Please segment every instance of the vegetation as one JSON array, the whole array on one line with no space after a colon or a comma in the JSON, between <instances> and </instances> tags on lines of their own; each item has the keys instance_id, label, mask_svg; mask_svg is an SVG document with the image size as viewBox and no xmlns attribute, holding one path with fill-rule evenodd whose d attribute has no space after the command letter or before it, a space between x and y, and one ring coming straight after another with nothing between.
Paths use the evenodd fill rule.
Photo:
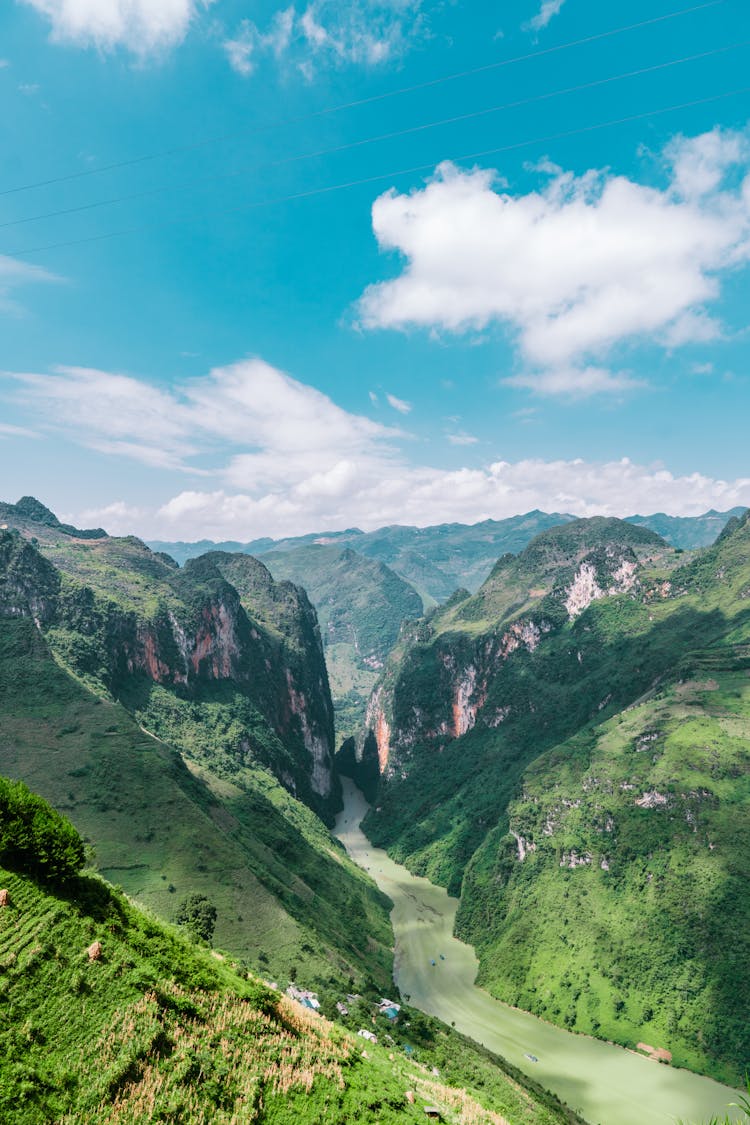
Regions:
<instances>
[{"instance_id":1,"label":"vegetation","mask_svg":"<svg viewBox=\"0 0 750 1125\"><path fill-rule=\"evenodd\" d=\"M274 978L284 978L294 966L314 986L342 975L358 984L370 976L385 988L391 976L391 939L387 901L346 855L318 818L284 789L269 768L247 753L247 764L240 766L241 782L192 760L190 770L172 746L145 732L119 702L90 692L53 653L29 617L3 617L0 632L0 767L6 775L31 783L59 812L72 818L93 850L97 869L164 918L174 918L178 903L189 894L205 894L217 907L216 941ZM195 741L205 729L205 709L166 691L159 698L188 711ZM280 745L264 726L269 754ZM30 561L44 560L28 545ZM24 574L36 582L33 569Z\"/></svg>"},{"instance_id":2,"label":"vegetation","mask_svg":"<svg viewBox=\"0 0 750 1125\"><path fill-rule=\"evenodd\" d=\"M750 1004L750 896L745 875L750 857L750 681L750 526L744 518L715 547L685 561L638 529L589 521L544 534L518 558L502 558L478 595L459 597L403 637L380 687L379 705L390 730L390 761L367 824L369 836L410 867L461 894L457 933L477 946L481 983L499 997L567 1027L636 1047L640 1041L670 1051L675 1062L732 1082L745 1073L749 1046L744 1013ZM623 593L598 597L571 617L565 606L571 584L585 562L604 592L625 560L638 580Z\"/></svg>"},{"instance_id":3,"label":"vegetation","mask_svg":"<svg viewBox=\"0 0 750 1125\"><path fill-rule=\"evenodd\" d=\"M185 927L196 939L210 943L214 933L217 916L217 910L215 906L205 895L194 894L186 897L181 903L176 918L177 924Z\"/></svg>"},{"instance_id":4,"label":"vegetation","mask_svg":"<svg viewBox=\"0 0 750 1125\"><path fill-rule=\"evenodd\" d=\"M93 877L77 875L54 893L24 875L0 869L0 883L7 892L0 913L0 1119L35 1125L53 1120L78 1125L177 1120L187 1124L260 1121L288 1125L304 1120L343 1125L352 1121L390 1123L424 1121L424 1103L438 1104L448 1122L498 1123L506 1111L515 1122L545 1125L576 1120L549 1095L531 1090L499 1061L432 1021L412 1027L420 1058L405 1056L395 1044L376 1046L364 1041L295 1004L251 976L238 961L202 949L135 908L123 895Z\"/></svg>"},{"instance_id":5,"label":"vegetation","mask_svg":"<svg viewBox=\"0 0 750 1125\"><path fill-rule=\"evenodd\" d=\"M288 552L273 551L264 555L264 561L276 579L289 579L305 588L318 613L336 715L336 729L339 740L349 737L362 724L367 699L381 668L395 643L404 620L422 616L422 600L413 587L381 561L370 559L347 547L311 544Z\"/></svg>"},{"instance_id":6,"label":"vegetation","mask_svg":"<svg viewBox=\"0 0 750 1125\"><path fill-rule=\"evenodd\" d=\"M22 782L13 782L0 777L0 862L11 869L31 874L44 881L60 885L71 880L83 866L85 853L83 841L69 821L54 810Z\"/></svg>"}]
</instances>

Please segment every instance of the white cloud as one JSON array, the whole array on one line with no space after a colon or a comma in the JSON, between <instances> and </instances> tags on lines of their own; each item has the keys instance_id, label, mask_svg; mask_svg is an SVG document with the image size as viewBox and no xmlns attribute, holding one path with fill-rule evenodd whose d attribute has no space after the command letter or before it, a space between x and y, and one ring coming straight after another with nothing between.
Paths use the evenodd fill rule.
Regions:
<instances>
[{"instance_id":1,"label":"white cloud","mask_svg":"<svg viewBox=\"0 0 750 1125\"><path fill-rule=\"evenodd\" d=\"M23 314L25 310L15 297L15 290L28 284L56 282L62 279L40 267L32 265L0 253L0 312L15 315Z\"/></svg>"},{"instance_id":2,"label":"white cloud","mask_svg":"<svg viewBox=\"0 0 750 1125\"><path fill-rule=\"evenodd\" d=\"M513 463L503 461L452 470L408 462L399 444L410 435L342 409L326 395L255 358L213 370L206 376L172 388L158 388L134 377L74 367L59 368L51 374L21 373L10 378L16 406L25 404L35 425L106 455L135 461L162 471L153 486L169 496L170 472L191 473L196 477L167 501L135 506L127 496L102 509L89 509L71 516L72 523L105 526L109 531L155 538L217 538L248 539L261 535L278 536L357 525L368 529L396 522L422 525L447 521L473 522L539 508L588 515L660 511L688 514L750 502L750 477L727 482L696 473L678 476L661 467L637 465L626 459L602 463L529 459ZM201 487L201 474L210 474L211 487ZM469 435L458 434L458 444L469 444Z\"/></svg>"},{"instance_id":3,"label":"white cloud","mask_svg":"<svg viewBox=\"0 0 750 1125\"><path fill-rule=\"evenodd\" d=\"M313 0L298 11L293 5L277 11L264 31L250 19L242 20L235 33L223 45L233 70L244 76L252 74L259 56L287 57L309 81L313 79L317 64L376 66L403 55L413 43L428 34L426 17L422 10L424 0Z\"/></svg>"},{"instance_id":4,"label":"white cloud","mask_svg":"<svg viewBox=\"0 0 750 1125\"><path fill-rule=\"evenodd\" d=\"M489 518L502 518L538 508L581 515L627 515L665 510L678 515L696 515L712 507L722 510L750 502L750 477L725 482L697 473L678 476L664 469L635 464L626 459L604 463L531 459L513 463L500 461L478 469L440 470L424 467L408 467L396 461L381 461L375 473L360 473L355 464L341 469L341 482L326 490L321 479L311 478L308 488L291 488L281 491L190 490L181 492L157 509L140 515L135 531L152 538L219 539L249 539L261 535L281 536L356 525L367 530L394 523L425 525L453 521L470 523ZM132 516L105 524L111 532L126 533L134 530ZM102 522L94 512L87 522Z\"/></svg>"},{"instance_id":5,"label":"white cloud","mask_svg":"<svg viewBox=\"0 0 750 1125\"><path fill-rule=\"evenodd\" d=\"M450 444L456 446L465 446L477 444L479 440L478 438L463 431L458 431L460 432L447 434L447 439Z\"/></svg>"},{"instance_id":6,"label":"white cloud","mask_svg":"<svg viewBox=\"0 0 750 1125\"><path fill-rule=\"evenodd\" d=\"M386 400L391 407L399 413L406 414L410 413L412 406L409 402L399 398L392 394L386 392Z\"/></svg>"},{"instance_id":7,"label":"white cloud","mask_svg":"<svg viewBox=\"0 0 750 1125\"><path fill-rule=\"evenodd\" d=\"M278 58L287 50L291 41L296 19L294 6L275 12L267 32L262 34L251 20L246 19L241 22L234 38L226 40L223 45L232 68L242 76L249 76L255 68L254 56L261 52L270 52Z\"/></svg>"},{"instance_id":8,"label":"white cloud","mask_svg":"<svg viewBox=\"0 0 750 1125\"><path fill-rule=\"evenodd\" d=\"M377 394L371 390L368 393L368 395L370 400L373 405L377 405L379 400Z\"/></svg>"},{"instance_id":9,"label":"white cloud","mask_svg":"<svg viewBox=\"0 0 750 1125\"><path fill-rule=\"evenodd\" d=\"M38 439L40 435L34 431L28 428L5 423L0 423L0 439L6 437L21 437L25 438Z\"/></svg>"},{"instance_id":10,"label":"white cloud","mask_svg":"<svg viewBox=\"0 0 750 1125\"><path fill-rule=\"evenodd\" d=\"M539 12L523 27L528 30L537 31L544 29L548 25L552 18L560 12L565 0L543 0Z\"/></svg>"},{"instance_id":11,"label":"white cloud","mask_svg":"<svg viewBox=\"0 0 750 1125\"><path fill-rule=\"evenodd\" d=\"M513 333L525 371L514 379L552 393L556 387L568 394L576 380L578 393L625 389L625 376L605 372L600 363L616 345L646 340L672 347L715 338L721 328L705 307L719 297L721 276L750 259L750 156L746 134L716 130L695 138L676 137L664 151L667 185L661 189L596 169L579 176L553 168L541 189L517 195L499 189L496 172L477 169L463 171L448 162L439 166L429 184L406 195L388 191L373 202L372 225L381 249L398 251L407 261L397 278L369 286L358 305L360 320L367 327L405 328L414 326L463 333L480 331L495 322Z\"/></svg>"},{"instance_id":12,"label":"white cloud","mask_svg":"<svg viewBox=\"0 0 750 1125\"><path fill-rule=\"evenodd\" d=\"M616 373L604 368L589 365L581 367L576 366L553 368L536 372L532 371L511 376L501 380L506 385L529 389L537 394L546 396L561 395L572 397L584 397L598 393L612 393L629 391L645 385L643 381L624 373Z\"/></svg>"},{"instance_id":13,"label":"white cloud","mask_svg":"<svg viewBox=\"0 0 750 1125\"><path fill-rule=\"evenodd\" d=\"M46 17L52 25L52 37L54 41L105 50L123 47L138 55L145 55L153 51L172 47L183 40L191 23L202 8L208 6L214 0L20 0Z\"/></svg>"}]
</instances>

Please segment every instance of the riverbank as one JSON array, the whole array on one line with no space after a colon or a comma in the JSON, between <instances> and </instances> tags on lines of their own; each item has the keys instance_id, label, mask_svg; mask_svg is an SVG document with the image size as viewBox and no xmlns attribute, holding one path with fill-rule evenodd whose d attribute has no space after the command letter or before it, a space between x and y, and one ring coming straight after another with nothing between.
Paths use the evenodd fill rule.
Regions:
<instances>
[{"instance_id":1,"label":"riverbank","mask_svg":"<svg viewBox=\"0 0 750 1125\"><path fill-rule=\"evenodd\" d=\"M335 832L353 858L394 902L391 918L396 942L394 979L403 997L416 1007L444 1021L499 1054L557 1095L594 1125L673 1125L677 1119L697 1124L716 1114L725 1115L737 1092L706 1078L661 1064L621 1047L565 1031L518 1009L507 1006L474 985L478 964L474 950L452 936L458 902L443 890L395 863L384 851L373 847L359 827L368 807L363 795L349 779L343 778L345 808L337 818Z\"/></svg>"}]
</instances>

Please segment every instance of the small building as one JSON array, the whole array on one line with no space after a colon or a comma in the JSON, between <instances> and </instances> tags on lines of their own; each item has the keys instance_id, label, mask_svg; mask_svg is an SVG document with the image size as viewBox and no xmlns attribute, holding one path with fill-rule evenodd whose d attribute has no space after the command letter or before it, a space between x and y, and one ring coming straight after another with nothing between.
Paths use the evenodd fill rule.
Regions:
<instances>
[{"instance_id":1,"label":"small building","mask_svg":"<svg viewBox=\"0 0 750 1125\"><path fill-rule=\"evenodd\" d=\"M360 1029L357 1034L361 1037L375 1044L378 1042L377 1037L375 1034L367 1029Z\"/></svg>"},{"instance_id":2,"label":"small building","mask_svg":"<svg viewBox=\"0 0 750 1125\"><path fill-rule=\"evenodd\" d=\"M428 1119L438 1121L442 1120L442 1114L440 1109L435 1106L425 1106L424 1109L425 1114Z\"/></svg>"},{"instance_id":3,"label":"small building","mask_svg":"<svg viewBox=\"0 0 750 1125\"><path fill-rule=\"evenodd\" d=\"M286 995L291 999L301 1004L310 1010L319 1011L320 1005L317 994L306 990L299 989L295 985L291 984L286 991Z\"/></svg>"},{"instance_id":4,"label":"small building","mask_svg":"<svg viewBox=\"0 0 750 1125\"><path fill-rule=\"evenodd\" d=\"M399 1004L386 998L381 998L378 1004L379 1013L390 1020L396 1020L401 1009Z\"/></svg>"},{"instance_id":5,"label":"small building","mask_svg":"<svg viewBox=\"0 0 750 1125\"><path fill-rule=\"evenodd\" d=\"M346 1006L343 1002L340 1001L336 1003L336 1008L339 1013L343 1016L348 1016L349 1012L348 1008Z\"/></svg>"}]
</instances>

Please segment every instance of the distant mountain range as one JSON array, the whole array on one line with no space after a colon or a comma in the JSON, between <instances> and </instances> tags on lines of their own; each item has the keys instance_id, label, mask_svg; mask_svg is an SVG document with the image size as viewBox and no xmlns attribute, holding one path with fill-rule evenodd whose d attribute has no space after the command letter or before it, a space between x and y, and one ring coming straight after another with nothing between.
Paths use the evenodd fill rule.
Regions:
<instances>
[{"instance_id":1,"label":"distant mountain range","mask_svg":"<svg viewBox=\"0 0 750 1125\"><path fill-rule=\"evenodd\" d=\"M427 606L445 601L460 586L474 593L485 579L500 556L506 553L518 554L537 534L554 526L573 521L576 517L565 513L547 513L535 511L501 520L486 520L473 525L441 524L423 528L393 524L367 533L356 528L340 531L315 533L279 540L265 538L244 542L229 541L217 543L206 540L191 542L150 541L151 549L167 552L180 563L211 550L248 553L260 558L269 552L284 553L312 545L332 545L351 548L360 554L386 564L419 592ZM744 512L742 507L723 512L710 511L696 517L677 517L659 513L645 516L633 515L626 521L655 531L675 548L692 549L712 544L729 519Z\"/></svg>"}]
</instances>

